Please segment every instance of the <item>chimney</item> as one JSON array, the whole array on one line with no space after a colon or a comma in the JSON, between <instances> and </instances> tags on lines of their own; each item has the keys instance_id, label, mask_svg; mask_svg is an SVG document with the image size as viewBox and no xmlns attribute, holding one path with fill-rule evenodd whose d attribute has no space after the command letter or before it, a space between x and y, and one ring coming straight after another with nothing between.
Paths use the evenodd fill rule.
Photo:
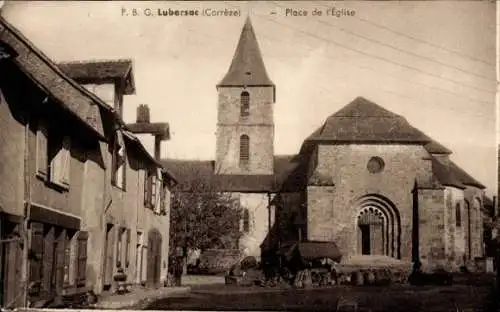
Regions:
<instances>
[{"instance_id":1,"label":"chimney","mask_svg":"<svg viewBox=\"0 0 500 312\"><path fill-rule=\"evenodd\" d=\"M140 104L137 109L137 113L136 122L139 123L150 123L150 114L149 107L145 104Z\"/></svg>"},{"instance_id":2,"label":"chimney","mask_svg":"<svg viewBox=\"0 0 500 312\"><path fill-rule=\"evenodd\" d=\"M158 161L162 160L161 159L161 140L162 142L161 136L157 135L155 135L154 138L154 158Z\"/></svg>"}]
</instances>

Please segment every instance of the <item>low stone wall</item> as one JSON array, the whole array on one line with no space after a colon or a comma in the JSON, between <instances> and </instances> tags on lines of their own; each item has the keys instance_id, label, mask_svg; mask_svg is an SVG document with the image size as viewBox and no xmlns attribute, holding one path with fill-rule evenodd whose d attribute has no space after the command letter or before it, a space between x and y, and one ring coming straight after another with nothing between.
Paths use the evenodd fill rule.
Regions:
<instances>
[{"instance_id":1,"label":"low stone wall","mask_svg":"<svg viewBox=\"0 0 500 312\"><path fill-rule=\"evenodd\" d=\"M225 249L211 249L203 252L200 256L200 262L199 267L200 273L207 274L218 274L223 273L230 268L230 266L237 262L242 256L241 252L239 250Z\"/></svg>"}]
</instances>

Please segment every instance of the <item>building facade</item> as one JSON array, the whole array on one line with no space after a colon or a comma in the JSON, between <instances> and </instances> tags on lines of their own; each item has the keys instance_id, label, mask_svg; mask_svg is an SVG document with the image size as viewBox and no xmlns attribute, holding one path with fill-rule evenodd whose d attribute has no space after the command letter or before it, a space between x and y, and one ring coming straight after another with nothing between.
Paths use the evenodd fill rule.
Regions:
<instances>
[{"instance_id":1,"label":"building facade","mask_svg":"<svg viewBox=\"0 0 500 312\"><path fill-rule=\"evenodd\" d=\"M259 257L269 251L276 251L283 243L291 241L335 242L347 262L363 257L385 257L410 263L418 260L426 267L445 266L455 270L461 265L471 265L475 258L483 256L482 211L485 187L460 168L449 157L452 152L409 124L406 119L360 96L326 119L324 123L305 140L298 155L274 155L274 107L276 100L276 87L267 74L251 21L247 18L228 72L217 86L218 96L218 116L215 160L211 162L184 161L183 165L192 167L199 171L211 171L211 181L215 181L220 191L233 193L238 198L243 209L241 248L246 254ZM165 160L164 165L175 173L179 161Z\"/></svg>"},{"instance_id":2,"label":"building facade","mask_svg":"<svg viewBox=\"0 0 500 312\"><path fill-rule=\"evenodd\" d=\"M0 137L3 146L0 152L0 178L2 190L0 197L1 269L2 292L1 307L14 307L47 303L58 297L63 299L82 295L91 290L100 293L105 289L115 287L113 276L123 271L129 283L157 286L167 277L170 190L174 179L146 149L123 121L120 111L124 95L134 92L131 62L112 61L72 65L64 64L56 65L8 22L0 18L1 75L0 80L0 117L2 121ZM112 77L104 76L102 66L112 70ZM82 82L79 75L90 79ZM111 103L106 95L112 95ZM123 74L123 63L127 68ZM111 85L113 92L107 92Z\"/></svg>"}]
</instances>

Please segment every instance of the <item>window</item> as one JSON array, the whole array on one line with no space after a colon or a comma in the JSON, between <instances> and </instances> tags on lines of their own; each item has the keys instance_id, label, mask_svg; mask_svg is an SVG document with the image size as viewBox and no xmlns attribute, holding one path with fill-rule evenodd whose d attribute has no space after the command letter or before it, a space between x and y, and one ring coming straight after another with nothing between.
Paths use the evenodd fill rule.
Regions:
<instances>
[{"instance_id":1,"label":"window","mask_svg":"<svg viewBox=\"0 0 500 312\"><path fill-rule=\"evenodd\" d=\"M119 131L117 131L113 144L112 155L112 184L116 186L121 189L125 189L126 177L125 171L126 167L126 163L125 146L122 133Z\"/></svg>"},{"instance_id":2,"label":"window","mask_svg":"<svg viewBox=\"0 0 500 312\"><path fill-rule=\"evenodd\" d=\"M247 91L243 91L240 96L241 105L240 110L240 116L243 117L248 117L250 112L249 111L250 97L248 92Z\"/></svg>"},{"instance_id":3,"label":"window","mask_svg":"<svg viewBox=\"0 0 500 312\"><path fill-rule=\"evenodd\" d=\"M67 187L69 186L70 158L70 139L66 136L61 138L61 137L54 135L48 137L49 155L50 166L49 169L49 174L50 182L54 183L60 186Z\"/></svg>"},{"instance_id":4,"label":"window","mask_svg":"<svg viewBox=\"0 0 500 312\"><path fill-rule=\"evenodd\" d=\"M367 170L371 173L376 173L380 172L384 169L385 165L384 161L379 157L372 157L368 162L367 166Z\"/></svg>"},{"instance_id":5,"label":"window","mask_svg":"<svg viewBox=\"0 0 500 312\"><path fill-rule=\"evenodd\" d=\"M245 166L247 166L249 163L249 150L250 146L249 137L246 135L242 135L240 138L240 165Z\"/></svg>"},{"instance_id":6,"label":"window","mask_svg":"<svg viewBox=\"0 0 500 312\"><path fill-rule=\"evenodd\" d=\"M127 267L128 269L130 262L129 256L130 250L131 234L131 230L129 229L127 229L126 232L126 240L125 257L125 267Z\"/></svg>"},{"instance_id":7,"label":"window","mask_svg":"<svg viewBox=\"0 0 500 312\"><path fill-rule=\"evenodd\" d=\"M243 232L248 233L250 229L250 218L249 211L248 209L244 209L243 216Z\"/></svg>"},{"instance_id":8,"label":"window","mask_svg":"<svg viewBox=\"0 0 500 312\"><path fill-rule=\"evenodd\" d=\"M36 174L52 183L64 188L69 188L70 164L70 156L71 142L69 137L61 135L58 130L53 129L49 130L46 124L42 119L38 123L38 127L36 135Z\"/></svg>"},{"instance_id":9,"label":"window","mask_svg":"<svg viewBox=\"0 0 500 312\"><path fill-rule=\"evenodd\" d=\"M161 180L160 183L160 212L159 210L160 215L166 215L167 211L166 212L167 203L166 205L167 195L167 189L165 185L163 180Z\"/></svg>"},{"instance_id":10,"label":"window","mask_svg":"<svg viewBox=\"0 0 500 312\"><path fill-rule=\"evenodd\" d=\"M154 209L155 207L157 191L157 181L156 176L154 172L150 170L146 170L145 176L144 197L144 206L148 208Z\"/></svg>"},{"instance_id":11,"label":"window","mask_svg":"<svg viewBox=\"0 0 500 312\"><path fill-rule=\"evenodd\" d=\"M154 209L155 209L157 190L157 185L156 176L154 175L152 175L151 180L152 178L151 187L151 199L150 197L151 204L151 208Z\"/></svg>"},{"instance_id":12,"label":"window","mask_svg":"<svg viewBox=\"0 0 500 312\"><path fill-rule=\"evenodd\" d=\"M457 227L461 227L461 206L459 202L458 204L457 202L455 211L456 217L456 225Z\"/></svg>"},{"instance_id":13,"label":"window","mask_svg":"<svg viewBox=\"0 0 500 312\"><path fill-rule=\"evenodd\" d=\"M88 233L84 231L79 231L77 239L77 263L76 286L85 286L86 282L86 275L87 253L87 247Z\"/></svg>"},{"instance_id":14,"label":"window","mask_svg":"<svg viewBox=\"0 0 500 312\"><path fill-rule=\"evenodd\" d=\"M73 284L74 279L71 277L75 277L74 276L71 272L72 254L72 236L75 234L73 233L66 232L65 242L64 249L64 260L63 275L63 279L64 285L69 285Z\"/></svg>"},{"instance_id":15,"label":"window","mask_svg":"<svg viewBox=\"0 0 500 312\"><path fill-rule=\"evenodd\" d=\"M38 127L36 137L36 163L37 171L36 173L44 178L46 178L48 170L48 130L45 122L39 120Z\"/></svg>"},{"instance_id":16,"label":"window","mask_svg":"<svg viewBox=\"0 0 500 312\"><path fill-rule=\"evenodd\" d=\"M472 223L471 208L469 202L470 201L465 200L465 212L467 215L467 257L470 261L471 257L472 242L471 231L471 221Z\"/></svg>"}]
</instances>

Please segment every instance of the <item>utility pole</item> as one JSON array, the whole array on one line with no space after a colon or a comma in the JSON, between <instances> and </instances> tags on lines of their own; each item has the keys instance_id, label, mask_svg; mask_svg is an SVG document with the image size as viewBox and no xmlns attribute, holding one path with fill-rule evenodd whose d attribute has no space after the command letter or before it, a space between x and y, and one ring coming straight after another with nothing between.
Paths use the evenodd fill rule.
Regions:
<instances>
[{"instance_id":1,"label":"utility pole","mask_svg":"<svg viewBox=\"0 0 500 312\"><path fill-rule=\"evenodd\" d=\"M494 209L495 211L493 219L494 221L493 223L494 233L492 237L494 253L494 264L496 272L496 276L493 294L492 303L496 312L499 302L498 298L500 294L500 248L498 230L498 210L497 206L498 204L494 201Z\"/></svg>"}]
</instances>

